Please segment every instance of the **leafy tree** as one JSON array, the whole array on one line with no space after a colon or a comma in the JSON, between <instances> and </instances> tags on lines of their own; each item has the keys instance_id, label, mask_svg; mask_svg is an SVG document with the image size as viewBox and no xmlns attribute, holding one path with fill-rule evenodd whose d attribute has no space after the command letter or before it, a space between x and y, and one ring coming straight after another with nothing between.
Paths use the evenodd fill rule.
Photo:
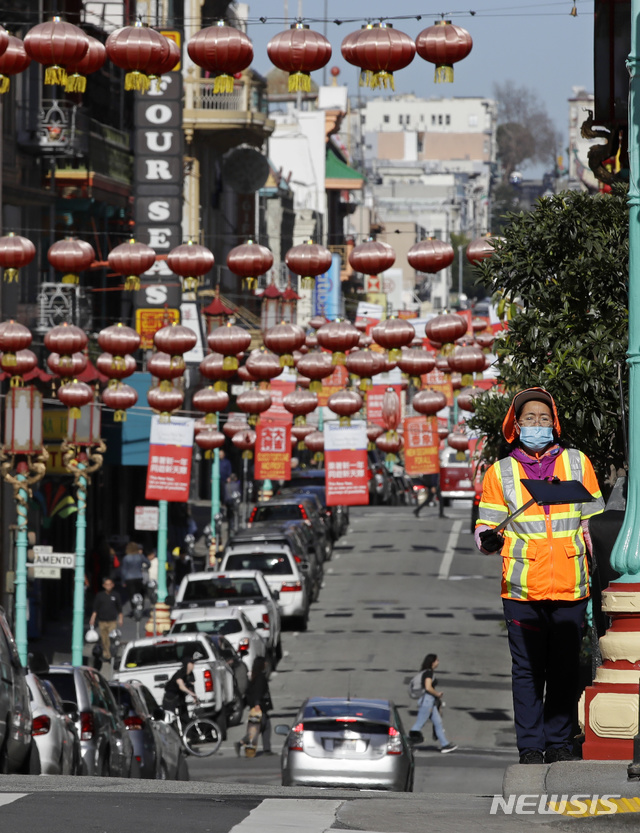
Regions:
<instances>
[{"instance_id":1,"label":"leafy tree","mask_svg":"<svg viewBox=\"0 0 640 833\"><path fill-rule=\"evenodd\" d=\"M541 386L549 390L557 402L564 443L583 449L591 458L602 485L612 466L619 468L625 463L619 397L619 374L626 392L626 359L628 319L628 215L625 191L620 189L611 194L594 196L570 191L539 200L531 213L510 214L494 255L478 267L483 280L499 300L498 309L509 323L503 337L498 339L496 349L500 377L507 395L493 393L479 398L471 426L489 438L484 453L490 461L499 457L498 440L501 423L512 395L524 387Z\"/></svg>"},{"instance_id":2,"label":"leafy tree","mask_svg":"<svg viewBox=\"0 0 640 833\"><path fill-rule=\"evenodd\" d=\"M520 167L532 162L555 164L560 137L543 104L538 97L535 91L525 86L517 86L510 79L503 83L494 85L494 95L498 103L497 154L502 167L503 181L508 182L511 174Z\"/></svg>"}]
</instances>

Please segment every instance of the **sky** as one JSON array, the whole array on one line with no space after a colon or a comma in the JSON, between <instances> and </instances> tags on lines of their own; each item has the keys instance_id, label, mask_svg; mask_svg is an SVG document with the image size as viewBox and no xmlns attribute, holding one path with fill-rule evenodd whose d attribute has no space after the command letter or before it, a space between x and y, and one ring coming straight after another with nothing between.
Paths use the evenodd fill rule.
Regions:
<instances>
[{"instance_id":1,"label":"sky","mask_svg":"<svg viewBox=\"0 0 640 833\"><path fill-rule=\"evenodd\" d=\"M518 85L535 90L562 136L562 148L566 147L568 131L568 100L575 85L593 92L593 0L576 0L577 17L570 16L573 0L538 2L532 0L471 0L468 10L450 11L445 7L439 9L420 0L287 0L255 0L250 2L248 33L254 44L253 68L265 75L272 67L265 52L268 40L284 28L284 10L287 3L291 22L302 6L302 17L316 30L324 33L324 20L326 7L328 20L347 18L352 22L326 23L326 34L333 47L332 58L327 69L335 65L341 69L340 82L348 84L352 93L357 91L357 70L341 58L340 45L343 38L369 19L376 21L380 14L396 27L414 38L444 13L447 19L468 30L473 39L473 49L468 57L454 66L455 78L453 84L434 84L433 66L417 56L407 68L395 74L395 93L413 93L419 97L493 96L494 84L510 79ZM321 70L312 75L318 84L323 82L323 74ZM413 15L413 19L393 20L393 16ZM379 96L384 93L367 92L363 95ZM268 18L266 23L259 22L258 17Z\"/></svg>"}]
</instances>

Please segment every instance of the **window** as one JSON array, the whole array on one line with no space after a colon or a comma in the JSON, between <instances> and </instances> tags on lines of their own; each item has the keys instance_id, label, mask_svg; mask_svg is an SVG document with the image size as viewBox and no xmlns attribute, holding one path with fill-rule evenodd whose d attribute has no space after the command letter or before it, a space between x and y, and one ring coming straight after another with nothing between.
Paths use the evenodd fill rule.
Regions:
<instances>
[{"instance_id":1,"label":"window","mask_svg":"<svg viewBox=\"0 0 640 833\"><path fill-rule=\"evenodd\" d=\"M383 117L383 122L385 123L389 123L390 119L389 115L387 114L386 113Z\"/></svg>"},{"instance_id":2,"label":"window","mask_svg":"<svg viewBox=\"0 0 640 833\"><path fill-rule=\"evenodd\" d=\"M423 123L424 123L425 119L424 114L421 114L420 117L420 122Z\"/></svg>"},{"instance_id":3,"label":"window","mask_svg":"<svg viewBox=\"0 0 640 833\"><path fill-rule=\"evenodd\" d=\"M431 124L434 125L436 124L436 117L437 116L433 115L431 117Z\"/></svg>"},{"instance_id":4,"label":"window","mask_svg":"<svg viewBox=\"0 0 640 833\"><path fill-rule=\"evenodd\" d=\"M438 124L441 125L443 124L443 117L444 116L440 115L438 117Z\"/></svg>"},{"instance_id":5,"label":"window","mask_svg":"<svg viewBox=\"0 0 640 833\"><path fill-rule=\"evenodd\" d=\"M468 123L470 127L474 127L478 126L478 116L474 114L470 114L468 118Z\"/></svg>"},{"instance_id":6,"label":"window","mask_svg":"<svg viewBox=\"0 0 640 833\"><path fill-rule=\"evenodd\" d=\"M400 114L398 117L398 122L401 126L403 123L403 116Z\"/></svg>"},{"instance_id":7,"label":"window","mask_svg":"<svg viewBox=\"0 0 640 833\"><path fill-rule=\"evenodd\" d=\"M451 121L451 119L450 115L446 115L445 117L445 121L446 125L450 125Z\"/></svg>"},{"instance_id":8,"label":"window","mask_svg":"<svg viewBox=\"0 0 640 833\"><path fill-rule=\"evenodd\" d=\"M410 115L406 115L405 120L405 124L409 126L411 118Z\"/></svg>"}]
</instances>

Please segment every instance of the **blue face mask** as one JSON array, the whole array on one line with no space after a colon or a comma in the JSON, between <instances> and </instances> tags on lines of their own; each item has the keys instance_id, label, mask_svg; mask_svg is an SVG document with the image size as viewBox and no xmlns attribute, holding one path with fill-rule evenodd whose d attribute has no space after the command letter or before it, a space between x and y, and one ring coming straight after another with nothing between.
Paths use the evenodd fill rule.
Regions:
<instances>
[{"instance_id":1,"label":"blue face mask","mask_svg":"<svg viewBox=\"0 0 640 833\"><path fill-rule=\"evenodd\" d=\"M553 441L553 430L552 426L525 426L520 428L520 441L528 448L534 451L541 451Z\"/></svg>"}]
</instances>

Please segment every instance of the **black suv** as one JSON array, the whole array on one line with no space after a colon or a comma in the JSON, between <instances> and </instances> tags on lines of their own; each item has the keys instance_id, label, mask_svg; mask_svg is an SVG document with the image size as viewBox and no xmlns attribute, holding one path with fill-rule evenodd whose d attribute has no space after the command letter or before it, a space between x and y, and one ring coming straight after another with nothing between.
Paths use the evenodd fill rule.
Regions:
<instances>
[{"instance_id":1,"label":"black suv","mask_svg":"<svg viewBox=\"0 0 640 833\"><path fill-rule=\"evenodd\" d=\"M311 528L316 539L319 543L324 560L328 560L332 553L332 545L324 518L320 514L316 501L303 496L296 497L280 497L258 505L254 507L249 518L249 527L255 523L267 522L273 525L288 521L302 521Z\"/></svg>"}]
</instances>

